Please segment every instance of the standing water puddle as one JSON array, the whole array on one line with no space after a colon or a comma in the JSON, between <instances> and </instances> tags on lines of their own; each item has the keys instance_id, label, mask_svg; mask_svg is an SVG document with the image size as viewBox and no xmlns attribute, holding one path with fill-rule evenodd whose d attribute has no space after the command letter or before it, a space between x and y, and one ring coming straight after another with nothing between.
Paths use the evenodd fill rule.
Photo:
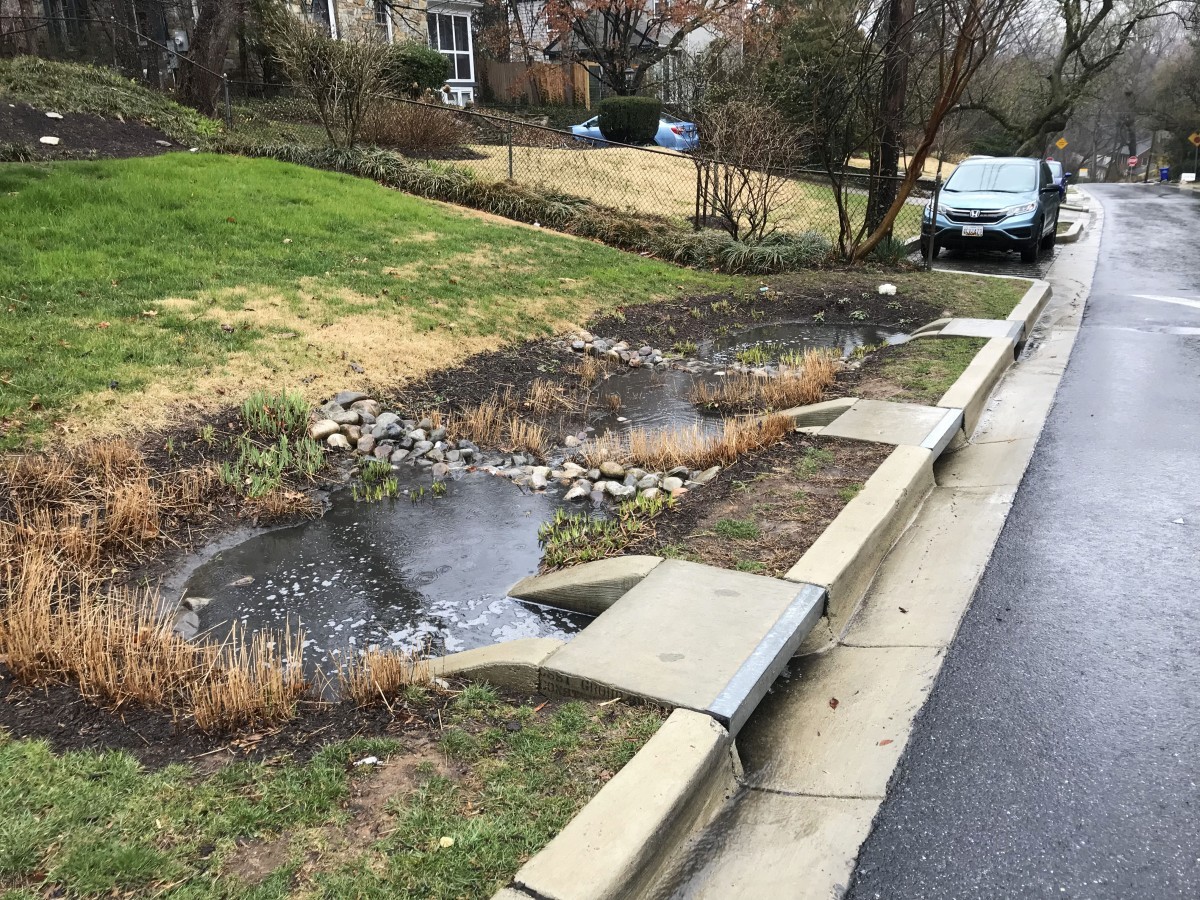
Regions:
<instances>
[{"instance_id":1,"label":"standing water puddle","mask_svg":"<svg viewBox=\"0 0 1200 900\"><path fill-rule=\"evenodd\" d=\"M484 471L468 472L448 482L444 497L431 496L429 476L404 467L395 474L402 490L424 490L424 499L415 503L405 497L373 503L353 502L348 489L334 493L331 509L320 519L254 536L198 565L186 583L186 596L211 600L197 611L199 629L223 637L235 620L247 631L301 627L307 638L306 660L327 670L343 654L373 646L402 649L429 647L436 653L452 652L524 637L567 637L586 625L589 618L507 599L506 588L536 571L541 556L537 528L560 508L581 509L560 499L565 489L553 482L545 493L534 493ZM696 379L718 381L741 349L764 344L772 364L786 351L835 346L846 356L860 345L897 342L903 335L873 326L790 325L761 326L700 347L690 371L679 369L627 369L604 380L599 393L620 395L621 410L592 418L597 433L636 427L658 430L697 426L721 428L721 417L702 414L688 399Z\"/></svg>"}]
</instances>

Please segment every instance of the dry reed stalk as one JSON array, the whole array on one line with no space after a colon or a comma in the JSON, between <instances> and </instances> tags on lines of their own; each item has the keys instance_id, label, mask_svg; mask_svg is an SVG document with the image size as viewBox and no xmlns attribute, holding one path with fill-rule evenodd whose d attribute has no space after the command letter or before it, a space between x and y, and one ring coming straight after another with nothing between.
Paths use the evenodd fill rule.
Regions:
<instances>
[{"instance_id":1,"label":"dry reed stalk","mask_svg":"<svg viewBox=\"0 0 1200 900\"><path fill-rule=\"evenodd\" d=\"M261 521L265 521L296 517L313 518L319 516L322 510L319 502L309 495L301 491L294 491L279 487L258 498L248 498L245 503L245 509L248 515Z\"/></svg>"},{"instance_id":2,"label":"dry reed stalk","mask_svg":"<svg viewBox=\"0 0 1200 900\"><path fill-rule=\"evenodd\" d=\"M694 385L691 395L692 402L703 407L728 411L779 410L818 402L836 377L837 359L828 352L810 350L805 352L802 363L796 367L781 366L777 377L761 377L746 375L730 377L713 386L701 382Z\"/></svg>"},{"instance_id":3,"label":"dry reed stalk","mask_svg":"<svg viewBox=\"0 0 1200 900\"><path fill-rule=\"evenodd\" d=\"M514 416L509 420L507 432L507 449L524 451L540 457L544 452L547 444L545 429L540 425Z\"/></svg>"},{"instance_id":4,"label":"dry reed stalk","mask_svg":"<svg viewBox=\"0 0 1200 900\"><path fill-rule=\"evenodd\" d=\"M292 633L289 627L281 634L261 630L248 639L235 622L226 641L215 650L210 668L195 685L191 694L193 716L198 727L205 732L231 730L250 725L279 723L294 717L296 702L308 692L309 685L304 675L302 662L304 637L302 632Z\"/></svg>"},{"instance_id":5,"label":"dry reed stalk","mask_svg":"<svg viewBox=\"0 0 1200 900\"><path fill-rule=\"evenodd\" d=\"M427 656L422 652L399 652L371 648L361 653L348 653L345 657L345 662L337 671L338 694L360 706L370 706L382 702L386 704L406 686L416 684L428 684L432 676Z\"/></svg>"},{"instance_id":6,"label":"dry reed stalk","mask_svg":"<svg viewBox=\"0 0 1200 900\"><path fill-rule=\"evenodd\" d=\"M587 465L594 467L606 459L616 459L654 471L665 471L678 466L702 469L715 465L729 465L744 453L764 448L785 438L795 427L788 417L775 415L759 419L726 419L720 432L706 432L701 426L665 431L632 430L623 438L608 434L585 445L579 454Z\"/></svg>"},{"instance_id":7,"label":"dry reed stalk","mask_svg":"<svg viewBox=\"0 0 1200 900\"><path fill-rule=\"evenodd\" d=\"M539 415L547 415L556 410L571 412L577 410L577 404L572 398L568 396L562 386L543 378L535 378L530 383L524 403L525 408Z\"/></svg>"},{"instance_id":8,"label":"dry reed stalk","mask_svg":"<svg viewBox=\"0 0 1200 900\"><path fill-rule=\"evenodd\" d=\"M609 393L604 398L605 404L609 411L614 413L620 410L622 406L622 400L618 393Z\"/></svg>"},{"instance_id":9,"label":"dry reed stalk","mask_svg":"<svg viewBox=\"0 0 1200 900\"><path fill-rule=\"evenodd\" d=\"M179 470L171 473L162 481L162 495L159 500L163 506L172 509L181 508L186 510L207 502L221 486L219 470L210 463Z\"/></svg>"},{"instance_id":10,"label":"dry reed stalk","mask_svg":"<svg viewBox=\"0 0 1200 900\"><path fill-rule=\"evenodd\" d=\"M144 476L113 487L107 497L104 521L105 529L104 542L117 542L128 550L135 551L158 537L161 533L157 492L153 490L148 480Z\"/></svg>"},{"instance_id":11,"label":"dry reed stalk","mask_svg":"<svg viewBox=\"0 0 1200 900\"><path fill-rule=\"evenodd\" d=\"M578 377L582 386L589 389L597 382L603 378L607 371L608 367L602 359L593 355L586 355L581 357L575 369L575 373Z\"/></svg>"}]
</instances>

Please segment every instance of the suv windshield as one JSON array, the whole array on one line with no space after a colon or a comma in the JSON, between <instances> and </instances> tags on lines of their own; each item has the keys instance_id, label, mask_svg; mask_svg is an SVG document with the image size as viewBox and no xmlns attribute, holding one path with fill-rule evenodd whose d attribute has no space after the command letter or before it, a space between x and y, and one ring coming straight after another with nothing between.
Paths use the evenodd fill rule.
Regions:
<instances>
[{"instance_id":1,"label":"suv windshield","mask_svg":"<svg viewBox=\"0 0 1200 900\"><path fill-rule=\"evenodd\" d=\"M1062 163L1052 160L1047 162L1047 164L1052 174L1056 179L1061 178L1063 171Z\"/></svg>"},{"instance_id":2,"label":"suv windshield","mask_svg":"<svg viewBox=\"0 0 1200 900\"><path fill-rule=\"evenodd\" d=\"M1004 193L1022 193L1034 191L1036 187L1036 168L1025 162L996 162L961 165L951 174L944 189L950 192L990 191Z\"/></svg>"}]
</instances>

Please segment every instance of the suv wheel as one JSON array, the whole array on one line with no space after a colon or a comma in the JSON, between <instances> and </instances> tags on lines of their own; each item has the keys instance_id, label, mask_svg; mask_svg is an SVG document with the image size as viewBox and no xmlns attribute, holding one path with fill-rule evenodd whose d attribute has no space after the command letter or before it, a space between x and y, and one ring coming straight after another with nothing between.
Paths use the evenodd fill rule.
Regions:
<instances>
[{"instance_id":1,"label":"suv wheel","mask_svg":"<svg viewBox=\"0 0 1200 900\"><path fill-rule=\"evenodd\" d=\"M1056 244L1058 221L1058 214L1056 213L1053 226L1049 233L1041 239L1040 246L1041 250L1051 250Z\"/></svg>"},{"instance_id":2,"label":"suv wheel","mask_svg":"<svg viewBox=\"0 0 1200 900\"><path fill-rule=\"evenodd\" d=\"M1031 263L1036 262L1039 254L1039 249L1042 243L1041 230L1043 223L1039 222L1034 229L1034 236L1029 243L1020 248L1021 261L1025 263Z\"/></svg>"}]
</instances>

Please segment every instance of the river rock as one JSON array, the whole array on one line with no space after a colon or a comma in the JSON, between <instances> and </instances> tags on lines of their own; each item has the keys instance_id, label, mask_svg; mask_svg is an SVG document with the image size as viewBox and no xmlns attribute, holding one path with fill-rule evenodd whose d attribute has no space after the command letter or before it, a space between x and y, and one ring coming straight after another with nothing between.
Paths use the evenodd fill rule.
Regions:
<instances>
[{"instance_id":1,"label":"river rock","mask_svg":"<svg viewBox=\"0 0 1200 900\"><path fill-rule=\"evenodd\" d=\"M173 625L173 631L185 639L189 640L195 636L199 630L200 624L198 615L194 611L188 610L180 610L175 617Z\"/></svg>"},{"instance_id":2,"label":"river rock","mask_svg":"<svg viewBox=\"0 0 1200 900\"><path fill-rule=\"evenodd\" d=\"M455 463L461 461L462 457L462 451L456 449L452 449L445 452L445 460L450 463Z\"/></svg>"},{"instance_id":3,"label":"river rock","mask_svg":"<svg viewBox=\"0 0 1200 900\"><path fill-rule=\"evenodd\" d=\"M597 339L592 342L593 350L598 354L606 352L609 348L608 342L602 339Z\"/></svg>"},{"instance_id":4,"label":"river rock","mask_svg":"<svg viewBox=\"0 0 1200 900\"><path fill-rule=\"evenodd\" d=\"M511 464L514 466L523 466L527 464L527 460L525 456L521 454L514 453L511 458Z\"/></svg>"},{"instance_id":5,"label":"river rock","mask_svg":"<svg viewBox=\"0 0 1200 900\"><path fill-rule=\"evenodd\" d=\"M350 443L356 444L363 435L360 427L356 425L348 425L346 426L342 426L340 430L347 438Z\"/></svg>"},{"instance_id":6,"label":"river rock","mask_svg":"<svg viewBox=\"0 0 1200 900\"><path fill-rule=\"evenodd\" d=\"M423 431L427 432L433 428L433 424L430 418L426 417L421 419L417 424L417 428Z\"/></svg>"},{"instance_id":7,"label":"river rock","mask_svg":"<svg viewBox=\"0 0 1200 900\"><path fill-rule=\"evenodd\" d=\"M372 453L376 445L376 441L374 437L370 435L364 435L357 440L356 448L358 452L366 454Z\"/></svg>"},{"instance_id":8,"label":"river rock","mask_svg":"<svg viewBox=\"0 0 1200 900\"><path fill-rule=\"evenodd\" d=\"M638 476L632 471L627 471L622 480L622 484L629 487L636 487L638 480Z\"/></svg>"},{"instance_id":9,"label":"river rock","mask_svg":"<svg viewBox=\"0 0 1200 900\"><path fill-rule=\"evenodd\" d=\"M583 475L585 471L580 465L569 461L563 463L562 470L567 477L577 478Z\"/></svg>"},{"instance_id":10,"label":"river rock","mask_svg":"<svg viewBox=\"0 0 1200 900\"><path fill-rule=\"evenodd\" d=\"M581 500L589 496L592 492L593 485L586 480L580 479L574 483L564 496L564 500L571 501Z\"/></svg>"},{"instance_id":11,"label":"river rock","mask_svg":"<svg viewBox=\"0 0 1200 900\"><path fill-rule=\"evenodd\" d=\"M648 346L644 346L638 349L638 354L644 357L649 356L654 352L652 348Z\"/></svg>"},{"instance_id":12,"label":"river rock","mask_svg":"<svg viewBox=\"0 0 1200 900\"><path fill-rule=\"evenodd\" d=\"M643 361L641 357L636 356L632 356L628 361L629 366L633 368L639 368L643 365Z\"/></svg>"},{"instance_id":13,"label":"river rock","mask_svg":"<svg viewBox=\"0 0 1200 900\"><path fill-rule=\"evenodd\" d=\"M567 435L563 442L565 447L570 448L578 448L582 443L579 438L573 435Z\"/></svg>"},{"instance_id":14,"label":"river rock","mask_svg":"<svg viewBox=\"0 0 1200 900\"><path fill-rule=\"evenodd\" d=\"M365 414L375 418L381 413L381 407L379 403L372 399L361 399L350 404L350 408L357 411L361 414Z\"/></svg>"},{"instance_id":15,"label":"river rock","mask_svg":"<svg viewBox=\"0 0 1200 900\"><path fill-rule=\"evenodd\" d=\"M431 468L431 475L436 480L441 480L447 477L450 471L450 467L443 462L436 462Z\"/></svg>"},{"instance_id":16,"label":"river rock","mask_svg":"<svg viewBox=\"0 0 1200 900\"><path fill-rule=\"evenodd\" d=\"M690 471L688 467L683 465L674 467L667 471L666 475L681 478L685 478L690 475Z\"/></svg>"},{"instance_id":17,"label":"river rock","mask_svg":"<svg viewBox=\"0 0 1200 900\"><path fill-rule=\"evenodd\" d=\"M339 433L335 433L327 438L326 443L330 449L341 450L348 450L351 446L347 438L343 435Z\"/></svg>"},{"instance_id":18,"label":"river rock","mask_svg":"<svg viewBox=\"0 0 1200 900\"><path fill-rule=\"evenodd\" d=\"M691 480L695 483L702 485L707 484L712 481L721 470L721 466L714 466L701 472L694 474Z\"/></svg>"},{"instance_id":19,"label":"river rock","mask_svg":"<svg viewBox=\"0 0 1200 900\"><path fill-rule=\"evenodd\" d=\"M354 403L363 400L369 399L369 395L363 392L346 390L337 392L331 399L331 402L336 403L344 408L348 408Z\"/></svg>"},{"instance_id":20,"label":"river rock","mask_svg":"<svg viewBox=\"0 0 1200 900\"><path fill-rule=\"evenodd\" d=\"M342 410L344 411L332 413L329 418L340 425L358 425L361 420L359 413L353 410Z\"/></svg>"},{"instance_id":21,"label":"river rock","mask_svg":"<svg viewBox=\"0 0 1200 900\"><path fill-rule=\"evenodd\" d=\"M614 478L618 479L623 478L625 471L624 467L612 460L604 460L599 467L599 473L607 478Z\"/></svg>"},{"instance_id":22,"label":"river rock","mask_svg":"<svg viewBox=\"0 0 1200 900\"><path fill-rule=\"evenodd\" d=\"M529 482L532 488L536 490L544 490L548 485L548 480L546 476L542 474L540 470L535 470L529 477Z\"/></svg>"},{"instance_id":23,"label":"river rock","mask_svg":"<svg viewBox=\"0 0 1200 900\"><path fill-rule=\"evenodd\" d=\"M399 424L401 420L399 416L393 412L382 412L376 416L376 425L386 425Z\"/></svg>"},{"instance_id":24,"label":"river rock","mask_svg":"<svg viewBox=\"0 0 1200 900\"><path fill-rule=\"evenodd\" d=\"M622 340L612 346L612 349L619 352L627 351L629 350L629 346L628 342Z\"/></svg>"},{"instance_id":25,"label":"river rock","mask_svg":"<svg viewBox=\"0 0 1200 900\"><path fill-rule=\"evenodd\" d=\"M404 462L408 455L407 451L403 449L398 449L393 452L388 461L394 466L397 466Z\"/></svg>"},{"instance_id":26,"label":"river rock","mask_svg":"<svg viewBox=\"0 0 1200 900\"><path fill-rule=\"evenodd\" d=\"M432 442L425 440L415 441L413 448L410 452L410 457L416 459L421 457L428 453L433 447Z\"/></svg>"},{"instance_id":27,"label":"river rock","mask_svg":"<svg viewBox=\"0 0 1200 900\"><path fill-rule=\"evenodd\" d=\"M582 352L586 346L586 342L581 339L576 339L571 342L571 349L577 352Z\"/></svg>"},{"instance_id":28,"label":"river rock","mask_svg":"<svg viewBox=\"0 0 1200 900\"><path fill-rule=\"evenodd\" d=\"M314 440L319 441L323 440L336 433L340 430L340 425L336 422L330 419L324 419L314 423L309 429L309 436Z\"/></svg>"},{"instance_id":29,"label":"river rock","mask_svg":"<svg viewBox=\"0 0 1200 900\"><path fill-rule=\"evenodd\" d=\"M619 362L621 361L621 357L620 353L614 350L609 350L604 353L605 357L614 361Z\"/></svg>"},{"instance_id":30,"label":"river rock","mask_svg":"<svg viewBox=\"0 0 1200 900\"><path fill-rule=\"evenodd\" d=\"M591 468L586 473L586 478L591 481L595 482L601 478L600 470L596 468Z\"/></svg>"},{"instance_id":31,"label":"river rock","mask_svg":"<svg viewBox=\"0 0 1200 900\"><path fill-rule=\"evenodd\" d=\"M473 442L466 439L462 439L457 442L457 448L461 450L467 450L478 451L478 446Z\"/></svg>"},{"instance_id":32,"label":"river rock","mask_svg":"<svg viewBox=\"0 0 1200 900\"><path fill-rule=\"evenodd\" d=\"M653 489L657 489L659 484L659 476L652 474L646 474L636 482L636 487L642 491L647 491Z\"/></svg>"},{"instance_id":33,"label":"river rock","mask_svg":"<svg viewBox=\"0 0 1200 900\"><path fill-rule=\"evenodd\" d=\"M424 429L418 428L408 432L407 437L411 439L415 442L422 442L427 440L427 433ZM432 442L430 442L430 443L432 447Z\"/></svg>"},{"instance_id":34,"label":"river rock","mask_svg":"<svg viewBox=\"0 0 1200 900\"><path fill-rule=\"evenodd\" d=\"M194 612L204 608L212 602L212 598L198 597L186 597L180 602L183 607Z\"/></svg>"},{"instance_id":35,"label":"river rock","mask_svg":"<svg viewBox=\"0 0 1200 900\"><path fill-rule=\"evenodd\" d=\"M427 457L435 462L443 462L445 459L444 451L436 445L427 452Z\"/></svg>"},{"instance_id":36,"label":"river rock","mask_svg":"<svg viewBox=\"0 0 1200 900\"><path fill-rule=\"evenodd\" d=\"M676 490L683 487L683 482L681 478L674 476L669 476L661 480L661 488L666 491L672 493Z\"/></svg>"},{"instance_id":37,"label":"river rock","mask_svg":"<svg viewBox=\"0 0 1200 900\"><path fill-rule=\"evenodd\" d=\"M606 482L606 492L615 499L623 499L631 497L636 494L636 489L613 481Z\"/></svg>"},{"instance_id":38,"label":"river rock","mask_svg":"<svg viewBox=\"0 0 1200 900\"><path fill-rule=\"evenodd\" d=\"M436 442L445 440L447 433L447 428L439 426L430 430L429 439Z\"/></svg>"}]
</instances>

